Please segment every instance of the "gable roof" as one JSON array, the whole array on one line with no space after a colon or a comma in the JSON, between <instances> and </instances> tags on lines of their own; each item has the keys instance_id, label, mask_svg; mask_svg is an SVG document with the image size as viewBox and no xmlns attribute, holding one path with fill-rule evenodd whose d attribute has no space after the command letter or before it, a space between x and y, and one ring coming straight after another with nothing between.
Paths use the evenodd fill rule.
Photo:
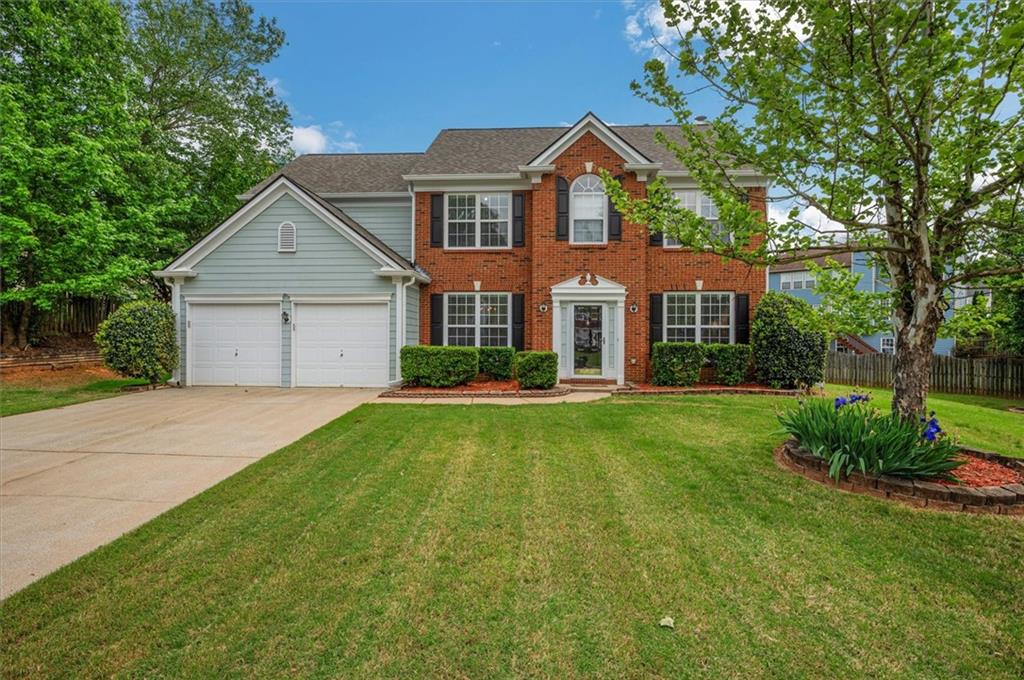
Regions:
<instances>
[{"instance_id":1,"label":"gable roof","mask_svg":"<svg viewBox=\"0 0 1024 680\"><path fill-rule=\"evenodd\" d=\"M402 178L424 154L418 153L369 153L313 154L299 156L281 168L280 172L314 192L324 195L371 193L408 193L408 183ZM244 196L249 199L270 184L278 172L250 189Z\"/></svg>"},{"instance_id":2,"label":"gable roof","mask_svg":"<svg viewBox=\"0 0 1024 680\"><path fill-rule=\"evenodd\" d=\"M815 255L813 260L818 266L823 267L826 265L826 259L830 258L839 264L846 267L850 267L852 262L853 253L849 252L834 253L827 249L814 248L803 251L797 251L793 255L802 257L804 256ZM802 271L807 270L807 260L801 260L771 265L769 269L771 273Z\"/></svg>"},{"instance_id":3,"label":"gable roof","mask_svg":"<svg viewBox=\"0 0 1024 680\"><path fill-rule=\"evenodd\" d=\"M520 167L528 164L563 137L571 128L553 127L447 129L441 131L424 154L419 157L407 174L412 175L505 173L518 173ZM678 127L670 125L610 125L608 129L651 162L662 164L662 170L686 171L674 154L654 138L659 129L676 141L683 142Z\"/></svg>"},{"instance_id":4,"label":"gable roof","mask_svg":"<svg viewBox=\"0 0 1024 680\"><path fill-rule=\"evenodd\" d=\"M171 274L189 270L280 197L287 194L293 197L323 219L330 226L349 239L384 267L402 270L416 270L415 265L399 254L343 211L280 170L263 182L263 188L217 227L179 256L160 273Z\"/></svg>"}]
</instances>

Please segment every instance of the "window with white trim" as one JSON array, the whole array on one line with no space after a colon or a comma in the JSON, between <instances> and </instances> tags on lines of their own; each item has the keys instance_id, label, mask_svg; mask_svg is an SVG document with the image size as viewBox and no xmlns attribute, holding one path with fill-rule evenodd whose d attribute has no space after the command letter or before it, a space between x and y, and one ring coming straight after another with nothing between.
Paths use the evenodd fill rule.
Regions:
<instances>
[{"instance_id":1,"label":"window with white trim","mask_svg":"<svg viewBox=\"0 0 1024 680\"><path fill-rule=\"evenodd\" d=\"M512 198L510 193L453 193L446 195L445 230L445 247L456 249L485 248L511 248L511 208Z\"/></svg>"},{"instance_id":2,"label":"window with white trim","mask_svg":"<svg viewBox=\"0 0 1024 680\"><path fill-rule=\"evenodd\" d=\"M681 207L690 211L705 219L710 223L712 236L717 239L721 239L727 243L732 241L732 235L724 230L719 221L719 209L712 199L699 190L679 190L672 193ZM677 240L666 235L663 240L663 247L668 248L681 248L681 243Z\"/></svg>"},{"instance_id":3,"label":"window with white trim","mask_svg":"<svg viewBox=\"0 0 1024 680\"><path fill-rule=\"evenodd\" d=\"M891 336L884 336L880 338L880 351L884 354L895 354L895 338Z\"/></svg>"},{"instance_id":4,"label":"window with white trim","mask_svg":"<svg viewBox=\"0 0 1024 680\"><path fill-rule=\"evenodd\" d=\"M607 201L602 180L596 175L588 174L578 177L573 183L570 190L570 243L605 243L607 239Z\"/></svg>"},{"instance_id":5,"label":"window with white trim","mask_svg":"<svg viewBox=\"0 0 1024 680\"><path fill-rule=\"evenodd\" d=\"M782 272L779 274L780 278L780 289L784 291L795 290L813 290L815 283L815 279L813 273L806 270L796 271Z\"/></svg>"},{"instance_id":6,"label":"window with white trim","mask_svg":"<svg viewBox=\"0 0 1024 680\"><path fill-rule=\"evenodd\" d=\"M834 340L832 343L832 350L837 353L842 354L852 354L851 350L844 344Z\"/></svg>"},{"instance_id":7,"label":"window with white trim","mask_svg":"<svg viewBox=\"0 0 1024 680\"><path fill-rule=\"evenodd\" d=\"M665 340L671 342L731 343L733 334L733 293L707 293L665 293Z\"/></svg>"},{"instance_id":8,"label":"window with white trim","mask_svg":"<svg viewBox=\"0 0 1024 680\"><path fill-rule=\"evenodd\" d=\"M290 222L284 222L279 225L278 236L278 252L296 252L297 242L297 232L294 223Z\"/></svg>"},{"instance_id":9,"label":"window with white trim","mask_svg":"<svg viewBox=\"0 0 1024 680\"><path fill-rule=\"evenodd\" d=\"M445 337L444 344L463 346L509 346L511 342L511 293L445 293Z\"/></svg>"}]
</instances>

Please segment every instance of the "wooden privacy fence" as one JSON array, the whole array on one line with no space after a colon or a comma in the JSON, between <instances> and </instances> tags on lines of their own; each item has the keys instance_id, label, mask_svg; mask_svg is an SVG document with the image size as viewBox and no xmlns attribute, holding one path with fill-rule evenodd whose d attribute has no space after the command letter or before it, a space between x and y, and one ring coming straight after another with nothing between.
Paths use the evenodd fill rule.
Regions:
<instances>
[{"instance_id":1,"label":"wooden privacy fence","mask_svg":"<svg viewBox=\"0 0 1024 680\"><path fill-rule=\"evenodd\" d=\"M965 359L937 355L933 357L930 387L931 391L1010 397L1024 397L1024 359L1000 358ZM862 386L891 387L894 368L894 356L889 354L872 354L858 355L829 352L826 376L827 382Z\"/></svg>"},{"instance_id":2,"label":"wooden privacy fence","mask_svg":"<svg viewBox=\"0 0 1024 680\"><path fill-rule=\"evenodd\" d=\"M99 324L107 318L117 307L117 303L107 299L69 297L53 305L52 309L42 313L36 333L40 335L88 334L95 333Z\"/></svg>"}]
</instances>

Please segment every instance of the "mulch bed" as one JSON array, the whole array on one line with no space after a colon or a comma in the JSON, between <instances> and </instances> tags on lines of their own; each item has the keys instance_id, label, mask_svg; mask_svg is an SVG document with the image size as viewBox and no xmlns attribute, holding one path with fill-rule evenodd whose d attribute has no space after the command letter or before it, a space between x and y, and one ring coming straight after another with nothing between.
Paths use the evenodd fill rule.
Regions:
<instances>
[{"instance_id":1,"label":"mulch bed","mask_svg":"<svg viewBox=\"0 0 1024 680\"><path fill-rule=\"evenodd\" d=\"M668 386L660 386L647 383L639 383L623 393L628 394L641 394L698 395L702 394L721 395L746 395L799 396L803 394L801 390L774 389L765 385L753 384L741 384L732 386L717 384L697 384L688 387Z\"/></svg>"},{"instance_id":2,"label":"mulch bed","mask_svg":"<svg viewBox=\"0 0 1024 680\"><path fill-rule=\"evenodd\" d=\"M963 485L973 487L999 486L1024 483L1024 474L999 463L964 454L961 458L967 462L951 472L957 481L947 480L930 480L948 486L958 486Z\"/></svg>"},{"instance_id":3,"label":"mulch bed","mask_svg":"<svg viewBox=\"0 0 1024 680\"><path fill-rule=\"evenodd\" d=\"M570 393L569 389L562 387L558 387L548 390L522 390L517 380L496 381L483 378L478 378L465 385L448 388L442 388L418 386L406 386L384 392L378 396L385 397L408 398L433 398L456 397L490 398L511 397L544 397L563 396Z\"/></svg>"},{"instance_id":4,"label":"mulch bed","mask_svg":"<svg viewBox=\"0 0 1024 680\"><path fill-rule=\"evenodd\" d=\"M864 475L857 472L842 476L838 482L828 476L828 462L803 449L795 439L789 439L775 450L775 460L780 466L811 480L849 492L875 496L915 507L946 511L991 514L1024 517L1024 460L964 447L961 453L969 462L953 472L961 483L935 480L915 480L885 475Z\"/></svg>"}]
</instances>

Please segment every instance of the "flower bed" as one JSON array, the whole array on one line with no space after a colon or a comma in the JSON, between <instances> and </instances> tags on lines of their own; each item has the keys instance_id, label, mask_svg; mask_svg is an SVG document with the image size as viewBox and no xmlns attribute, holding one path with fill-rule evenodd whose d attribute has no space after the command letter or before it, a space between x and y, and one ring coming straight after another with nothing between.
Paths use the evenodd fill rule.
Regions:
<instances>
[{"instance_id":1,"label":"flower bed","mask_svg":"<svg viewBox=\"0 0 1024 680\"><path fill-rule=\"evenodd\" d=\"M989 452L964 447L960 447L960 455L970 460L954 472L955 480L917 480L887 475L866 475L856 472L841 475L837 481L829 476L828 461L802 448L795 439L789 439L776 449L775 457L778 464L809 479L850 492L870 495L914 506L947 511L1024 516L1024 465L1024 461ZM986 470L988 475L993 474L993 465L1005 471L1018 481L1006 484L975 486L992 479L974 474L980 469Z\"/></svg>"},{"instance_id":2,"label":"flower bed","mask_svg":"<svg viewBox=\"0 0 1024 680\"><path fill-rule=\"evenodd\" d=\"M443 388L420 386L405 386L384 392L380 396L384 397L413 398L471 397L475 398L526 397L544 397L563 396L572 391L566 388L540 389L522 389L517 380L492 380L481 376L466 384Z\"/></svg>"},{"instance_id":3,"label":"flower bed","mask_svg":"<svg viewBox=\"0 0 1024 680\"><path fill-rule=\"evenodd\" d=\"M687 387L654 385L647 383L640 383L635 385L630 389L624 391L628 394L696 395L700 394L723 395L754 395L787 396L793 397L800 396L803 392L797 389L775 389L764 385L754 384L723 385L719 384L697 384Z\"/></svg>"}]
</instances>

